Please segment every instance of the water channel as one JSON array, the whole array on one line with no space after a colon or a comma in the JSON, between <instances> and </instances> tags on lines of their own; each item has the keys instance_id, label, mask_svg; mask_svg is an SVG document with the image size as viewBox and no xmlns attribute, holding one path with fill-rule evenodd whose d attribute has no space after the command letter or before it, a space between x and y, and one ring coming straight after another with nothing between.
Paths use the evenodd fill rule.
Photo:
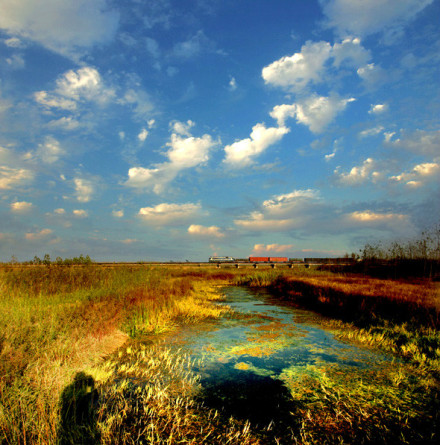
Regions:
<instances>
[{"instance_id":1,"label":"water channel","mask_svg":"<svg viewBox=\"0 0 440 445\"><path fill-rule=\"evenodd\" d=\"M244 287L226 287L222 290L225 296L225 303L235 312L216 321L184 328L166 341L171 347L181 348L195 359L195 370L201 377L204 403L210 408L218 409L237 418L248 419L254 424L267 425L272 421L283 422L283 418L294 408L290 392L295 382L307 374L313 377L331 369L350 374L389 365L393 358L388 355L354 346L336 339L332 333L323 327L323 318L318 314L283 303L263 290L255 290Z\"/></svg>"}]
</instances>

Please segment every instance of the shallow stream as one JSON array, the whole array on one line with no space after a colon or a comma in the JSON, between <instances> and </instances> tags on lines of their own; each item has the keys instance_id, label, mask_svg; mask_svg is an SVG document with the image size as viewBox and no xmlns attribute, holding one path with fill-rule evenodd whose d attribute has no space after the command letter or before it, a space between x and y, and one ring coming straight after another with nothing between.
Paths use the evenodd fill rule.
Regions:
<instances>
[{"instance_id":1,"label":"shallow stream","mask_svg":"<svg viewBox=\"0 0 440 445\"><path fill-rule=\"evenodd\" d=\"M330 369L351 376L361 371L378 369L382 366L389 366L393 359L388 355L354 346L336 339L332 333L323 327L323 318L315 313L297 308L281 302L263 290L255 290L244 287L224 287L225 303L234 311L234 315L228 315L216 321L187 327L167 339L166 343L173 347L181 348L195 359L196 365L194 369L201 377L204 403L210 408L221 409L228 415L248 420L265 427L272 421L279 423L294 410L293 401L290 392L296 381L307 375L313 376L321 375Z\"/></svg>"}]
</instances>

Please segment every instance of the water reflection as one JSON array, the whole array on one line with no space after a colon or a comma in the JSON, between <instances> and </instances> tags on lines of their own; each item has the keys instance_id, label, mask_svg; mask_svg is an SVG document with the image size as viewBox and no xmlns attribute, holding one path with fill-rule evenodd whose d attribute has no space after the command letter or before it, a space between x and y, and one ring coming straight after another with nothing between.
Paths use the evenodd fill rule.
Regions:
<instances>
[{"instance_id":1,"label":"water reflection","mask_svg":"<svg viewBox=\"0 0 440 445\"><path fill-rule=\"evenodd\" d=\"M223 289L226 299L225 303L233 309L234 314L217 321L185 329L169 340L170 344L183 348L198 362L195 369L201 376L204 397L208 407L221 408L238 418L246 418L261 425L266 425L275 418L279 426L285 417L294 409L289 389L306 374L312 376L324 373L331 368L337 368L344 372L353 372L369 368L377 368L391 360L388 356L341 342L334 338L333 334L320 326L321 317L312 312L281 304L266 292L240 287L228 287Z\"/></svg>"}]
</instances>

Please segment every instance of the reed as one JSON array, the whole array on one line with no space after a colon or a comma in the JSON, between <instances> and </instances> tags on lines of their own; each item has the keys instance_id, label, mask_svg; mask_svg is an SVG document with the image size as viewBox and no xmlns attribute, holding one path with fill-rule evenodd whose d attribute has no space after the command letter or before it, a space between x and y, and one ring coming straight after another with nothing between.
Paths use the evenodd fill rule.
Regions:
<instances>
[{"instance_id":1,"label":"reed","mask_svg":"<svg viewBox=\"0 0 440 445\"><path fill-rule=\"evenodd\" d=\"M77 374L91 366L98 360L120 346L131 336L168 330L179 324L217 316L222 312L213 306L214 293L196 279L166 268L140 267L131 266L114 268L107 268L94 265L78 266L33 266L0 267L0 442L11 444L37 443L46 444L58 443L58 427L60 420L60 397Z\"/></svg>"}]
</instances>

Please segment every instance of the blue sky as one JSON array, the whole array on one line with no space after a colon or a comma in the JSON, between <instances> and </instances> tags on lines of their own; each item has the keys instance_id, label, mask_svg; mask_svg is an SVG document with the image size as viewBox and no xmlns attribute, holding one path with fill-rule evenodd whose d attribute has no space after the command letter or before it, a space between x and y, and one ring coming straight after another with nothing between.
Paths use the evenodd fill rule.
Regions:
<instances>
[{"instance_id":1,"label":"blue sky","mask_svg":"<svg viewBox=\"0 0 440 445\"><path fill-rule=\"evenodd\" d=\"M54 258L89 254L94 260L205 260L213 254L240 257L259 255L299 257L338 256L358 250L368 241L411 238L440 220L440 71L440 0L126 0L0 0L0 261L25 260L48 253Z\"/></svg>"}]
</instances>

